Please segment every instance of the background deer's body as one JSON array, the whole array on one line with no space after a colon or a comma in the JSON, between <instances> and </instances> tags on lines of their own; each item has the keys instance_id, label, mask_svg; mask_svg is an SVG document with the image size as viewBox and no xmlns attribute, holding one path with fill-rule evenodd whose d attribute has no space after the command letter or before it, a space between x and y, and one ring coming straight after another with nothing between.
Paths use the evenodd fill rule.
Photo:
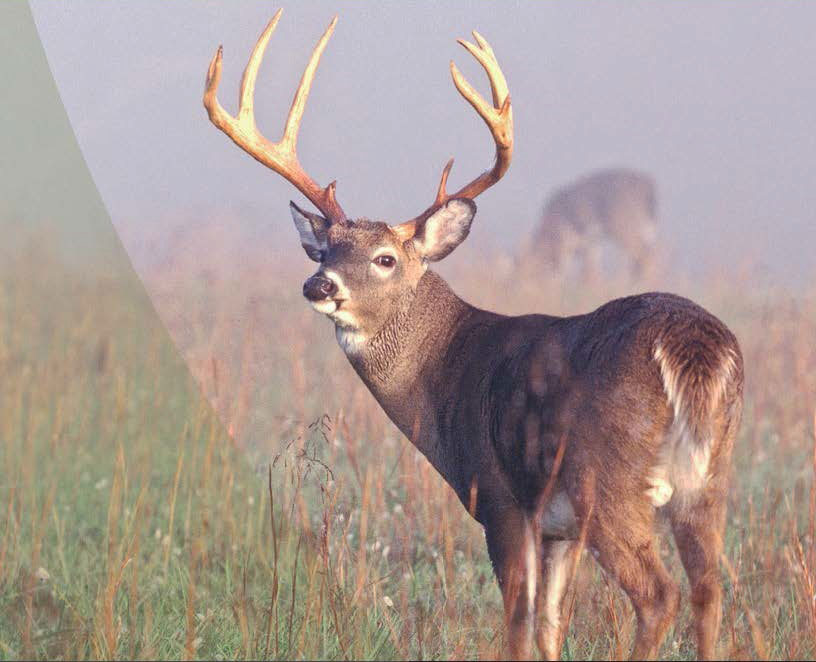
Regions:
<instances>
[{"instance_id":1,"label":"background deer's body","mask_svg":"<svg viewBox=\"0 0 816 662\"><path fill-rule=\"evenodd\" d=\"M634 278L648 277L654 266L654 257L657 246L657 197L654 180L644 173L624 168L610 168L591 173L554 191L547 199L540 221L524 253L524 257L540 256L547 268L559 272L573 266L579 267L583 278L597 278L601 270L601 254L605 246L615 246Z\"/></svg>"},{"instance_id":2,"label":"background deer's body","mask_svg":"<svg viewBox=\"0 0 816 662\"><path fill-rule=\"evenodd\" d=\"M474 31L475 44L459 41L485 68L491 83L492 104L485 101L450 63L454 85L488 125L497 148L494 166L451 195L445 191L452 160L446 166L433 204L414 219L397 225L347 218L335 196L335 183L321 188L301 167L295 149L299 125L314 73L337 19L332 21L314 51L296 93L281 141L271 144L256 129L252 104L258 65L281 13L277 13L258 40L242 79L238 115L230 117L216 99L222 56L220 47L209 67L204 102L211 120L250 155L290 180L323 214L312 214L291 203L292 216L307 255L321 266L303 285L304 297L334 322L338 341L361 378L396 425L419 447L485 529L488 550L503 593L511 654L517 658L530 655L535 619L540 650L549 657L558 657L563 637L562 602L579 539L588 543L600 563L628 593L639 619L633 658L654 657L677 609L678 591L659 559L652 522L659 508L668 514L691 585L700 656L713 657L719 622L720 596L718 561L722 545L727 471L742 404L742 360L736 340L721 322L690 301L668 294L646 294L613 301L586 315L564 318L535 315L509 317L477 309L460 300L441 278L428 269L429 263L444 258L466 238L477 207L471 200L498 181L508 169L513 151L512 112L506 82L489 44Z\"/></svg>"}]
</instances>

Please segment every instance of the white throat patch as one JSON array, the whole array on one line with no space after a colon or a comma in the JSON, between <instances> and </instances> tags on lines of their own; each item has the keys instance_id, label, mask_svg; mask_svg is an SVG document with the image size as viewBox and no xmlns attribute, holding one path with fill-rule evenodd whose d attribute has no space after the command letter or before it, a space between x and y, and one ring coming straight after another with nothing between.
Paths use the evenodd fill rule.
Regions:
<instances>
[{"instance_id":1,"label":"white throat patch","mask_svg":"<svg viewBox=\"0 0 816 662\"><path fill-rule=\"evenodd\" d=\"M337 341L347 355L354 355L362 352L368 339L365 334L352 328L344 327L338 325L335 329Z\"/></svg>"}]
</instances>

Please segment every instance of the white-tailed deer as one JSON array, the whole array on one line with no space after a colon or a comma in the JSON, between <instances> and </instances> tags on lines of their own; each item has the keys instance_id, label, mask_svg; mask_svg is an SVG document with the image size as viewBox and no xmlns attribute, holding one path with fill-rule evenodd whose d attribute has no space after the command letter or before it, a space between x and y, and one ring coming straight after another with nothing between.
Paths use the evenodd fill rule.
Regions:
<instances>
[{"instance_id":1,"label":"white-tailed deer","mask_svg":"<svg viewBox=\"0 0 816 662\"><path fill-rule=\"evenodd\" d=\"M670 294L650 293L612 301L591 313L567 318L538 315L511 317L475 308L460 299L428 265L447 256L466 238L477 207L471 200L497 182L509 167L513 148L512 113L506 82L489 44L474 31L476 44L459 41L485 68L492 88L492 103L486 102L450 63L454 85L488 125L497 149L494 166L451 195L445 188L452 161L445 166L434 202L415 219L395 225L346 217L335 196L335 183L321 188L300 166L296 152L297 132L318 61L336 24L333 20L315 48L296 93L281 141L272 144L256 130L252 100L258 66L281 13L277 13L263 32L244 71L237 117L226 113L215 98L223 64L221 47L210 64L203 101L212 122L246 152L290 181L320 212L320 216L290 205L305 253L321 266L302 286L306 299L334 322L337 338L350 363L388 415L439 471L485 530L488 550L503 594L511 655L525 658L531 653L534 634L544 656L558 658L564 635L563 603L570 568L584 543L630 597L638 619L633 658L654 657L677 609L679 591L660 559L653 525L659 512L668 517L689 579L700 657L713 657L720 619L721 591L718 562L722 546L729 464L742 406L743 360L735 337L720 321L692 302Z\"/></svg>"},{"instance_id":2,"label":"white-tailed deer","mask_svg":"<svg viewBox=\"0 0 816 662\"><path fill-rule=\"evenodd\" d=\"M538 255L546 267L560 273L573 264L579 266L585 279L597 278L601 269L601 254L605 246L615 246L633 277L640 278L650 275L653 269L657 235L657 209L655 183L649 175L629 169L614 168L596 171L554 191L547 199L540 222L524 254L525 261L530 262Z\"/></svg>"}]
</instances>

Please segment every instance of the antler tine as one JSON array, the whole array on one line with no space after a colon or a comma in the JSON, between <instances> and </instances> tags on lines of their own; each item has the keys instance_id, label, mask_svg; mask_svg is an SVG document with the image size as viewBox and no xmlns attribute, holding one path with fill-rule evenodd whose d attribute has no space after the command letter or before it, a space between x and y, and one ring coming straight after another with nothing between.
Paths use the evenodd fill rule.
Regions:
<instances>
[{"instance_id":1,"label":"antler tine","mask_svg":"<svg viewBox=\"0 0 816 662\"><path fill-rule=\"evenodd\" d=\"M275 14L262 33L253 49L242 77L239 95L239 104L238 117L239 123L246 117L251 118L254 127L254 96L257 74L267 46L272 34L276 28L283 11L281 7Z\"/></svg>"},{"instance_id":2,"label":"antler tine","mask_svg":"<svg viewBox=\"0 0 816 662\"><path fill-rule=\"evenodd\" d=\"M482 65L490 79L493 103L496 108L501 108L505 99L509 93L508 87L503 73L499 67L491 46L475 29L472 34L480 49L473 48L471 44L462 40L458 40Z\"/></svg>"},{"instance_id":3,"label":"antler tine","mask_svg":"<svg viewBox=\"0 0 816 662\"><path fill-rule=\"evenodd\" d=\"M296 145L299 127L317 67L321 56L334 30L338 18L336 15L332 20L316 46L303 74L291 106L285 127L282 143L290 146L293 151Z\"/></svg>"},{"instance_id":4,"label":"antler tine","mask_svg":"<svg viewBox=\"0 0 816 662\"><path fill-rule=\"evenodd\" d=\"M434 205L442 206L447 199L446 186L448 177L454 163L454 158L450 158L443 170L440 181Z\"/></svg>"},{"instance_id":5,"label":"antler tine","mask_svg":"<svg viewBox=\"0 0 816 662\"><path fill-rule=\"evenodd\" d=\"M254 93L258 70L268 42L278 23L283 10L278 10L260 36L249 59L242 78L239 96L239 110L235 118L223 109L216 96L221 74L223 48L219 47L209 66L203 101L211 121L240 147L254 158L288 180L311 201L332 224L345 223L346 217L335 197L336 181L322 188L301 168L296 151L297 135L305 106L320 58L332 34L337 21L335 16L313 50L294 97L287 119L282 138L276 143L269 142L257 129L254 116Z\"/></svg>"},{"instance_id":6,"label":"antler tine","mask_svg":"<svg viewBox=\"0 0 816 662\"><path fill-rule=\"evenodd\" d=\"M501 179L509 167L512 158L513 144L513 117L508 87L502 71L488 42L478 32L472 31L476 45L461 39L457 41L479 62L486 72L490 82L493 103L489 104L462 75L452 60L450 64L450 69L454 85L462 96L476 111L491 131L496 147L495 163L491 169L483 173L453 194L446 193L446 183L454 159L450 160L443 171L436 198L433 204L421 214L404 225L414 224L427 218L437 209L450 199L459 197L474 198ZM405 227L402 232L408 232L409 228Z\"/></svg>"},{"instance_id":7,"label":"antler tine","mask_svg":"<svg viewBox=\"0 0 816 662\"><path fill-rule=\"evenodd\" d=\"M229 125L231 118L222 107L217 98L217 89L220 82L223 50L223 46L219 45L209 65L206 80L204 99L204 105L207 110L211 122L223 131Z\"/></svg>"}]
</instances>

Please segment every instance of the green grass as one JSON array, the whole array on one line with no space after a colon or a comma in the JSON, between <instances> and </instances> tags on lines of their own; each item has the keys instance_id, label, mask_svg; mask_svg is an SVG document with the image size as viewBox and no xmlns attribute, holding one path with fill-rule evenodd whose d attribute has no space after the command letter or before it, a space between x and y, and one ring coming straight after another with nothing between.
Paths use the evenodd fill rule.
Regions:
<instances>
[{"instance_id":1,"label":"green grass","mask_svg":"<svg viewBox=\"0 0 816 662\"><path fill-rule=\"evenodd\" d=\"M0 659L28 658L443 658L499 656L503 645L502 608L481 533L437 475L384 418L331 348L317 356L283 343L277 377L247 396L245 419L273 401L264 439L241 451L221 425L137 289L123 281L86 281L56 264L9 264L0 290ZM811 301L760 307L731 293L708 293L705 304L724 316L741 338L748 372L746 414L737 449L723 575L727 586L720 650L727 657L813 657L816 653L813 454L813 419L816 390L816 307ZM569 659L621 657L627 653L634 623L627 601L587 558L577 574L575 607L564 655ZM694 657L686 600L674 631L667 637L662 654L671 660ZM222 377L219 403L229 411L236 404L240 372ZM309 336L316 319L300 315L294 335ZM665 557L674 574L683 579L676 553L667 544ZM320 370L340 372L332 386L321 386ZM277 316L290 302L269 306Z\"/></svg>"}]
</instances>

